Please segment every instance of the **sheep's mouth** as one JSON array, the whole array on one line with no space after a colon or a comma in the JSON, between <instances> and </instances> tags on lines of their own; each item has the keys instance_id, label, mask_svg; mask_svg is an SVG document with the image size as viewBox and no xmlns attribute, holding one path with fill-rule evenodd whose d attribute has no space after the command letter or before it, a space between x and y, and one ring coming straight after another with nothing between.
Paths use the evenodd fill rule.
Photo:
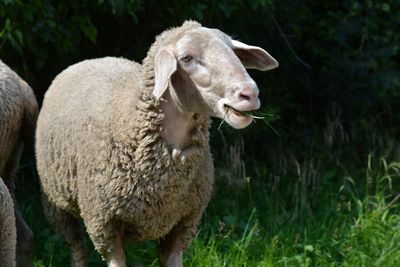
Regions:
<instances>
[{"instance_id":1,"label":"sheep's mouth","mask_svg":"<svg viewBox=\"0 0 400 267\"><path fill-rule=\"evenodd\" d=\"M226 104L224 104L225 116L230 112L231 112L240 117L250 117L252 116L252 112L250 111L240 111Z\"/></svg>"},{"instance_id":2,"label":"sheep's mouth","mask_svg":"<svg viewBox=\"0 0 400 267\"><path fill-rule=\"evenodd\" d=\"M240 129L248 126L251 122L256 120L257 119L264 119L266 118L258 115L254 115L255 112L256 114L256 110L249 110L241 111L236 109L231 106L224 103L223 106L224 111L224 115L218 129L220 129L222 125L225 121L232 126L237 129Z\"/></svg>"}]
</instances>

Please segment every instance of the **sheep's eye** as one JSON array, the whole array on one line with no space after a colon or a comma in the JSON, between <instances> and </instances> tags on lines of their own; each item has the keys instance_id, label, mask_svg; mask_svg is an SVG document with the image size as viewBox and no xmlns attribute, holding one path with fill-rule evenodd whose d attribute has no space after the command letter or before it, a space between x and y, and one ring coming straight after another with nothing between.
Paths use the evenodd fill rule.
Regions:
<instances>
[{"instance_id":1,"label":"sheep's eye","mask_svg":"<svg viewBox=\"0 0 400 267\"><path fill-rule=\"evenodd\" d=\"M186 55L181 58L182 61L187 63L188 62L189 62L194 58L190 55Z\"/></svg>"}]
</instances>

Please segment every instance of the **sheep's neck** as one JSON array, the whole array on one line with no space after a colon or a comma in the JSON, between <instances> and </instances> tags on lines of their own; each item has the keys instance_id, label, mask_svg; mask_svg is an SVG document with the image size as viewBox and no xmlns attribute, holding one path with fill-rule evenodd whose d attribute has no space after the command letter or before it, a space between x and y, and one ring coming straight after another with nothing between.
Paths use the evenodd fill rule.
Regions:
<instances>
[{"instance_id":1,"label":"sheep's neck","mask_svg":"<svg viewBox=\"0 0 400 267\"><path fill-rule=\"evenodd\" d=\"M167 144L171 149L177 149L182 151L191 146L191 138L190 134L191 130L194 126L194 122L195 114L192 112L187 112L182 110L176 103L172 98L168 91L164 94L165 101L162 101L161 108L164 114L164 117L162 125L163 126L162 137Z\"/></svg>"}]
</instances>

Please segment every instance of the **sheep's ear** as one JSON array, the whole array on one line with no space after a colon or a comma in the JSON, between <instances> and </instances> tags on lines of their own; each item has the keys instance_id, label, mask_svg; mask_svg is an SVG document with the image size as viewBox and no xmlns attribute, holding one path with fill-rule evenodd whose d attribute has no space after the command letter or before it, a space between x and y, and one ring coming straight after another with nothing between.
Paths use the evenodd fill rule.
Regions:
<instances>
[{"instance_id":1,"label":"sheep's ear","mask_svg":"<svg viewBox=\"0 0 400 267\"><path fill-rule=\"evenodd\" d=\"M232 40L232 48L237 57L240 59L245 68L252 69L256 69L264 71L268 70L273 69L279 66L279 63L267 52L263 49L259 47L255 46L251 46L243 43L236 40Z\"/></svg>"},{"instance_id":2,"label":"sheep's ear","mask_svg":"<svg viewBox=\"0 0 400 267\"><path fill-rule=\"evenodd\" d=\"M177 69L177 61L174 55L172 46L168 46L160 49L157 53L155 57L154 67L155 75L155 83L153 91L153 95L158 99L160 99L168 87L169 81L172 75Z\"/></svg>"}]
</instances>

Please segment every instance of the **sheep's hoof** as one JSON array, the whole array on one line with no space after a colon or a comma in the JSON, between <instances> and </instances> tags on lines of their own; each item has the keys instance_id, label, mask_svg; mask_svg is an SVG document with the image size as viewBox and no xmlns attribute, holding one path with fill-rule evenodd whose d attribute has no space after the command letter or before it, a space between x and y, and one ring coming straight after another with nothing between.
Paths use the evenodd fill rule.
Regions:
<instances>
[{"instance_id":1,"label":"sheep's hoof","mask_svg":"<svg viewBox=\"0 0 400 267\"><path fill-rule=\"evenodd\" d=\"M175 160L177 160L180 155L181 155L182 151L178 149L174 148L172 151L172 158Z\"/></svg>"}]
</instances>

